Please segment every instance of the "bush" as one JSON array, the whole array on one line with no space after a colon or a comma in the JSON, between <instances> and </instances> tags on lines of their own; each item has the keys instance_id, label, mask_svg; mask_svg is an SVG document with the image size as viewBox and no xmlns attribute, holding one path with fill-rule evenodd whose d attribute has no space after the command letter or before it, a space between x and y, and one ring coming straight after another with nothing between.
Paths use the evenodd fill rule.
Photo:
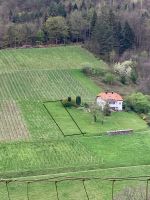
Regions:
<instances>
[{"instance_id":1,"label":"bush","mask_svg":"<svg viewBox=\"0 0 150 200\"><path fill-rule=\"evenodd\" d=\"M109 72L108 74L107 72L103 80L106 84L110 84L111 85L115 82L116 78L115 75Z\"/></svg>"},{"instance_id":2,"label":"bush","mask_svg":"<svg viewBox=\"0 0 150 200\"><path fill-rule=\"evenodd\" d=\"M136 83L138 76L138 75L135 68L136 64L137 63L131 60L127 60L121 63L116 63L114 66L114 70L120 77L120 79L121 83L125 84L129 81L132 80L133 83Z\"/></svg>"},{"instance_id":3,"label":"bush","mask_svg":"<svg viewBox=\"0 0 150 200\"><path fill-rule=\"evenodd\" d=\"M68 102L71 102L72 99L70 98L72 97L68 97Z\"/></svg>"},{"instance_id":4,"label":"bush","mask_svg":"<svg viewBox=\"0 0 150 200\"><path fill-rule=\"evenodd\" d=\"M105 74L105 70L99 68L85 67L82 69L82 71L84 74L94 76L92 75L97 76L103 76Z\"/></svg>"},{"instance_id":5,"label":"bush","mask_svg":"<svg viewBox=\"0 0 150 200\"><path fill-rule=\"evenodd\" d=\"M80 106L81 104L81 97L79 96L76 97L76 102L77 106Z\"/></svg>"},{"instance_id":6,"label":"bush","mask_svg":"<svg viewBox=\"0 0 150 200\"><path fill-rule=\"evenodd\" d=\"M143 113L147 114L150 110L150 102L147 96L141 93L133 93L133 94L127 97L126 100L126 106L132 110L133 111L139 113Z\"/></svg>"},{"instance_id":7,"label":"bush","mask_svg":"<svg viewBox=\"0 0 150 200\"><path fill-rule=\"evenodd\" d=\"M148 120L146 120L147 125L150 126L150 119Z\"/></svg>"},{"instance_id":8,"label":"bush","mask_svg":"<svg viewBox=\"0 0 150 200\"><path fill-rule=\"evenodd\" d=\"M85 103L83 104L84 108L89 108L90 107L88 103Z\"/></svg>"},{"instance_id":9,"label":"bush","mask_svg":"<svg viewBox=\"0 0 150 200\"><path fill-rule=\"evenodd\" d=\"M136 84L138 77L138 75L135 69L132 69L130 78L132 82Z\"/></svg>"},{"instance_id":10,"label":"bush","mask_svg":"<svg viewBox=\"0 0 150 200\"><path fill-rule=\"evenodd\" d=\"M75 107L76 107L76 103L75 100L68 101L68 99L64 99L63 101L62 99L62 102L64 106L65 107L66 107L70 108L74 106ZM69 98L69 100L70 100L70 99Z\"/></svg>"},{"instance_id":11,"label":"bush","mask_svg":"<svg viewBox=\"0 0 150 200\"><path fill-rule=\"evenodd\" d=\"M111 114L111 113L110 109L109 104L106 104L104 107L103 111L103 115L106 116L110 116Z\"/></svg>"},{"instance_id":12,"label":"bush","mask_svg":"<svg viewBox=\"0 0 150 200\"><path fill-rule=\"evenodd\" d=\"M126 77L122 75L121 77L120 75L120 82L125 85L127 81L127 78Z\"/></svg>"},{"instance_id":13,"label":"bush","mask_svg":"<svg viewBox=\"0 0 150 200\"><path fill-rule=\"evenodd\" d=\"M149 127L150 125L150 114L146 114L148 115L143 115L143 121L144 119Z\"/></svg>"}]
</instances>

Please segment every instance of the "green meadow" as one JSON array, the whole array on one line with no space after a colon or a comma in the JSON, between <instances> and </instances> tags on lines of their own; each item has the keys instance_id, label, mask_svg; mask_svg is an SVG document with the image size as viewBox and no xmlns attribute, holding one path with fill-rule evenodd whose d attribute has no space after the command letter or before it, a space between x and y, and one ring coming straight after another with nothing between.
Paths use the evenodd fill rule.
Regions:
<instances>
[{"instance_id":1,"label":"green meadow","mask_svg":"<svg viewBox=\"0 0 150 200\"><path fill-rule=\"evenodd\" d=\"M80 95L83 102L94 102L96 95L104 88L100 88L91 80L82 73L82 68L86 66L91 66L107 70L107 66L103 61L99 60L86 50L78 46L66 46L60 47L33 49L0 50L0 174L1 179L6 178L16 180L15 182L4 183L0 183L0 199L7 200L24 200L28 199L35 200L59 200L74 200L87 200L87 192L90 200L107 200L111 199L112 181L93 180L85 181L85 186L81 180L71 180L59 182L57 186L58 191L56 191L55 181L46 180L35 182L33 181L49 177L54 178L54 176L57 183L59 176L65 177L98 177L102 179L109 177L148 176L150 173L150 159L149 155L150 151L150 132L145 122L136 113L128 112L112 113L112 116L103 118L103 125L100 118L95 124L91 113L83 109L72 108L68 110L71 115L78 125L75 124L60 102L48 102L67 98L69 95L73 98ZM125 188L130 187L144 187L145 182L131 181L124 181L115 183L115 197ZM128 135L108 136L107 131L120 129L133 129L133 133ZM31 183L27 184L29 179L32 179ZM60 131L59 126L64 134ZM81 131L86 134L82 135Z\"/></svg>"}]
</instances>

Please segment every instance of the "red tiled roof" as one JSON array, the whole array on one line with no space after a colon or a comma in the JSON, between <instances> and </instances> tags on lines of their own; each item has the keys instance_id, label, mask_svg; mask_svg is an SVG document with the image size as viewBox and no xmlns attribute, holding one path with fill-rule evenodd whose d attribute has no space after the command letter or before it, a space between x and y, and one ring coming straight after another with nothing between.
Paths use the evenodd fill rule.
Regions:
<instances>
[{"instance_id":1,"label":"red tiled roof","mask_svg":"<svg viewBox=\"0 0 150 200\"><path fill-rule=\"evenodd\" d=\"M123 101L123 98L118 94L114 92L103 92L105 93L101 93L96 96L99 97L100 97L104 100L110 100Z\"/></svg>"}]
</instances>

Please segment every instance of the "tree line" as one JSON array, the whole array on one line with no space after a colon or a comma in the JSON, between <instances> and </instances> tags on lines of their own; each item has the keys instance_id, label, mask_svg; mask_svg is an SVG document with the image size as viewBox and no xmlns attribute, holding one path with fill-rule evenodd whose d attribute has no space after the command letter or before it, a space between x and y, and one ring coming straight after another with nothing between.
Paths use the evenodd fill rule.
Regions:
<instances>
[{"instance_id":1,"label":"tree line","mask_svg":"<svg viewBox=\"0 0 150 200\"><path fill-rule=\"evenodd\" d=\"M0 48L11 47L18 47L27 44L33 45L42 44L57 44L75 42L83 42L90 50L99 55L106 57L107 59L111 59L114 54L121 55L128 49L136 49L140 48L149 51L149 46L150 36L149 32L150 26L150 11L148 6L149 4L148 0L138 1L133 1L127 0L123 2L119 0L77 0L73 2L70 0L35 0L31 1L27 0L10 0L6 1L2 0L0 2Z\"/></svg>"}]
</instances>

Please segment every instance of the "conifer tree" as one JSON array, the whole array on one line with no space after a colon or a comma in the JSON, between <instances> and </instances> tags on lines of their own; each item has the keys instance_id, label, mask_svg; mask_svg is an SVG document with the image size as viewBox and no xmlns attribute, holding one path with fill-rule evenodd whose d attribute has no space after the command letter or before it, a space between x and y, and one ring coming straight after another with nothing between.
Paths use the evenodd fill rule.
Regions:
<instances>
[{"instance_id":1,"label":"conifer tree","mask_svg":"<svg viewBox=\"0 0 150 200\"><path fill-rule=\"evenodd\" d=\"M109 54L113 49L114 45L114 23L112 18L110 21L110 14L107 9L103 9L102 12L101 16L98 18L92 35L92 43L93 41L95 45L96 43L96 53L97 53L107 58L108 60Z\"/></svg>"},{"instance_id":2,"label":"conifer tree","mask_svg":"<svg viewBox=\"0 0 150 200\"><path fill-rule=\"evenodd\" d=\"M130 26L128 22L126 21L124 26L123 33L123 39L124 37L123 42L124 46L123 44L123 49L125 50L129 49L133 47L135 42L135 36L133 31Z\"/></svg>"},{"instance_id":3,"label":"conifer tree","mask_svg":"<svg viewBox=\"0 0 150 200\"><path fill-rule=\"evenodd\" d=\"M91 23L90 28L91 26L90 30L91 28L90 32L92 33L95 27L97 19L97 14L95 10L94 9L93 15L91 21Z\"/></svg>"},{"instance_id":4,"label":"conifer tree","mask_svg":"<svg viewBox=\"0 0 150 200\"><path fill-rule=\"evenodd\" d=\"M116 32L116 36L115 34L116 40L116 48L115 48L118 55L121 55L123 53L124 49L123 44L124 46L123 42L124 43L123 31L120 21L117 23Z\"/></svg>"},{"instance_id":5,"label":"conifer tree","mask_svg":"<svg viewBox=\"0 0 150 200\"><path fill-rule=\"evenodd\" d=\"M85 0L83 0L80 8L82 10L86 10L86 7Z\"/></svg>"},{"instance_id":6,"label":"conifer tree","mask_svg":"<svg viewBox=\"0 0 150 200\"><path fill-rule=\"evenodd\" d=\"M78 7L76 3L75 3L73 7L73 11L78 10Z\"/></svg>"}]
</instances>

